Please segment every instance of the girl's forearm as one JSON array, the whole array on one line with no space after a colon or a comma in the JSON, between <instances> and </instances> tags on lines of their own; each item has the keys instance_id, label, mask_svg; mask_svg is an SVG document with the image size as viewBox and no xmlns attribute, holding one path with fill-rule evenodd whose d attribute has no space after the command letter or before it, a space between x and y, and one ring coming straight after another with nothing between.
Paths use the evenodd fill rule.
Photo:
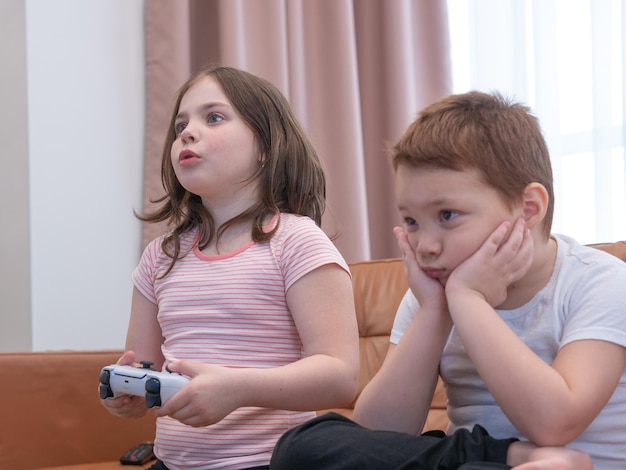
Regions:
<instances>
[{"instance_id":1,"label":"girl's forearm","mask_svg":"<svg viewBox=\"0 0 626 470\"><path fill-rule=\"evenodd\" d=\"M232 369L233 377L233 393L239 395L240 406L254 406L292 410L309 411L346 406L354 400L358 385L358 370L348 361L321 354L317 354L280 367L259 369L253 368Z\"/></svg>"}]
</instances>

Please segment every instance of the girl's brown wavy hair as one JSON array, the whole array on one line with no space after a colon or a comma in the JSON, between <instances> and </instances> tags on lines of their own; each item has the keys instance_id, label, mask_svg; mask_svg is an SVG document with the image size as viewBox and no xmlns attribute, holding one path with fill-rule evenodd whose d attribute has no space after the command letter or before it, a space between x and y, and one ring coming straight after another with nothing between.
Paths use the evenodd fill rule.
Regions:
<instances>
[{"instance_id":1,"label":"girl's brown wavy hair","mask_svg":"<svg viewBox=\"0 0 626 470\"><path fill-rule=\"evenodd\" d=\"M264 231L264 222L269 216L279 213L291 213L310 217L319 227L326 207L326 182L324 173L317 153L295 116L287 100L273 84L248 72L229 67L212 67L195 73L177 92L162 152L161 177L166 194L153 202L161 204L156 210L136 216L141 220L148 222L167 222L171 230L163 239L161 245L164 252L173 259L165 275L170 272L176 261L182 257L180 240L182 235L198 226L199 230L198 246L201 250L214 240L219 241L220 236L231 226L252 221L252 239L257 242L268 241L277 230L278 224L269 232ZM261 197L258 202L217 228L211 214L203 205L200 197L187 191L177 179L171 161L171 147L176 138L174 124L182 98L195 83L209 77L216 79L235 110L254 134L262 155L262 162L251 177L250 182L259 181Z\"/></svg>"}]
</instances>

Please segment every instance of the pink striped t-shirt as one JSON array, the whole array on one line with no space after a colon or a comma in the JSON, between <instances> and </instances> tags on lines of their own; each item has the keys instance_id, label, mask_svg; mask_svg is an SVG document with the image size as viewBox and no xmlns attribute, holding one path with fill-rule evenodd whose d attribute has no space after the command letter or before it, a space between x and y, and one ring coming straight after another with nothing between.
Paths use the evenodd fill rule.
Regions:
<instances>
[{"instance_id":1,"label":"pink striped t-shirt","mask_svg":"<svg viewBox=\"0 0 626 470\"><path fill-rule=\"evenodd\" d=\"M164 338L162 349L166 362L184 359L233 367L269 368L281 366L299 360L303 355L302 344L286 302L286 291L302 276L323 265L337 264L350 273L346 262L326 235L310 218L281 213L279 229L269 242L250 244L234 252L216 256L206 256L194 246L196 231L186 234L181 241L181 253L187 253L164 279L157 279L168 269L171 259L161 251L161 238L157 238L147 246L133 275L134 284L145 297L158 305L158 319ZM172 470L193 469L237 469L268 464L275 442L286 430L311 418L314 413L247 407L238 409L216 424L200 428L190 427L168 417L158 419L154 453Z\"/></svg>"}]
</instances>

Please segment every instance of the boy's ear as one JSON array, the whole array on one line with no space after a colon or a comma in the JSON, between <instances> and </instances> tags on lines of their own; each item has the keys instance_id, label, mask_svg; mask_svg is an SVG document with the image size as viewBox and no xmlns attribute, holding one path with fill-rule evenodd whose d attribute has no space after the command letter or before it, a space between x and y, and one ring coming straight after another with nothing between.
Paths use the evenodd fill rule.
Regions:
<instances>
[{"instance_id":1,"label":"boy's ear","mask_svg":"<svg viewBox=\"0 0 626 470\"><path fill-rule=\"evenodd\" d=\"M544 219L547 211L549 200L549 196L547 190L542 184L534 182L529 184L525 189L523 195L523 213L526 226L530 228L541 223Z\"/></svg>"}]
</instances>

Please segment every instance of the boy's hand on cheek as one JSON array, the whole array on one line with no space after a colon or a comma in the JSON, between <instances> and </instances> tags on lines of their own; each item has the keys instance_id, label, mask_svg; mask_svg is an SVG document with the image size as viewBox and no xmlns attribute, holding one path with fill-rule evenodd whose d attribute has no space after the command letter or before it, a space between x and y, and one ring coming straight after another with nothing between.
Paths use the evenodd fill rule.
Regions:
<instances>
[{"instance_id":1,"label":"boy's hand on cheek","mask_svg":"<svg viewBox=\"0 0 626 470\"><path fill-rule=\"evenodd\" d=\"M405 231L400 227L394 227L393 232L396 237L402 256L405 273L409 286L419 303L421 308L427 306L431 306L436 309L447 309L447 304L444 289L440 282L428 276L420 267L417 261L415 253L408 240Z\"/></svg>"},{"instance_id":2,"label":"boy's hand on cheek","mask_svg":"<svg viewBox=\"0 0 626 470\"><path fill-rule=\"evenodd\" d=\"M525 227L524 220L520 218L515 223L509 234L510 222L502 222L475 253L460 264L451 275L446 286L446 295L458 295L464 293L480 294L491 307L496 307L504 302L507 296L507 288L526 274L531 266L533 253L533 242L529 231Z\"/></svg>"}]
</instances>

